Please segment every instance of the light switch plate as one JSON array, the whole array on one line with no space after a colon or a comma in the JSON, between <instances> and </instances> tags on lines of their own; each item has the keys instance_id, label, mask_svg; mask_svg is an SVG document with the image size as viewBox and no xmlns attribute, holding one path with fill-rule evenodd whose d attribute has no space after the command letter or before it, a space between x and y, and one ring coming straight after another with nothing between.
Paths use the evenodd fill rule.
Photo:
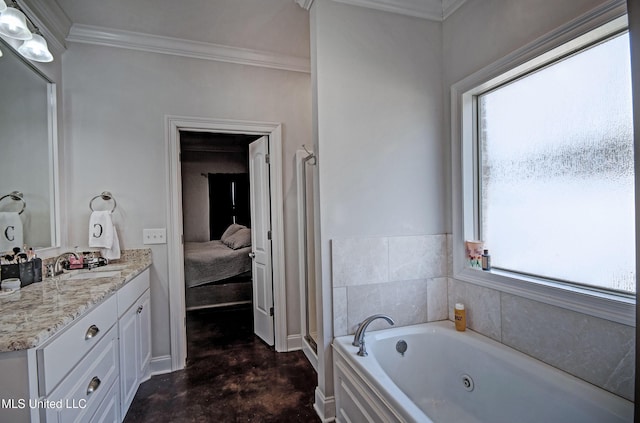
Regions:
<instances>
[{"instance_id":1,"label":"light switch plate","mask_svg":"<svg viewBox=\"0 0 640 423\"><path fill-rule=\"evenodd\" d=\"M166 228L156 228L154 229L143 229L143 244L166 244Z\"/></svg>"}]
</instances>

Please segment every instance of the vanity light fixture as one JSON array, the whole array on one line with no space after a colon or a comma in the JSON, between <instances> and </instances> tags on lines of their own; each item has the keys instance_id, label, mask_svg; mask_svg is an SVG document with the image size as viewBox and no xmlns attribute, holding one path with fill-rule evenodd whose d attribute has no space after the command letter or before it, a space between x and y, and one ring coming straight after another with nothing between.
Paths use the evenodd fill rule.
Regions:
<instances>
[{"instance_id":1,"label":"vanity light fixture","mask_svg":"<svg viewBox=\"0 0 640 423\"><path fill-rule=\"evenodd\" d=\"M21 55L30 60L38 62L49 62L53 61L53 56L49 50L46 41L33 21L27 17L15 0L11 0L12 2L8 8L4 0L0 0L0 34L17 40L25 40L17 50ZM29 30L29 23L34 31Z\"/></svg>"},{"instance_id":2,"label":"vanity light fixture","mask_svg":"<svg viewBox=\"0 0 640 423\"><path fill-rule=\"evenodd\" d=\"M26 17L22 11L12 7L9 7L0 14L0 34L4 35L11 38L19 40L27 40L32 38L32 34L27 26Z\"/></svg>"},{"instance_id":3,"label":"vanity light fixture","mask_svg":"<svg viewBox=\"0 0 640 423\"><path fill-rule=\"evenodd\" d=\"M39 62L49 62L53 61L53 56L48 49L47 42L41 35L34 33L32 39L26 41L18 48L18 52L25 57L31 60Z\"/></svg>"}]
</instances>

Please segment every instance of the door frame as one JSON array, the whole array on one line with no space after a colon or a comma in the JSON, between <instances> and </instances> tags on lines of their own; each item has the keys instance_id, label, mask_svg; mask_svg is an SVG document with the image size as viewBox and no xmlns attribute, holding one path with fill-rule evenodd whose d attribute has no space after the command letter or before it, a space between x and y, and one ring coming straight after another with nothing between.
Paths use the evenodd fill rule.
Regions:
<instances>
[{"instance_id":1,"label":"door frame","mask_svg":"<svg viewBox=\"0 0 640 423\"><path fill-rule=\"evenodd\" d=\"M180 150L180 131L189 131L257 135L268 135L270 156L270 166L269 170L272 242L272 258L275 350L279 352L287 351L285 258L284 241L284 208L282 164L282 124L272 122L246 121L184 116L165 115L165 138L167 150L168 182L168 198L167 219L169 226L167 233L169 290L169 302L172 372L185 367L187 351L185 291L184 286L184 256L182 243L183 225Z\"/></svg>"}]
</instances>

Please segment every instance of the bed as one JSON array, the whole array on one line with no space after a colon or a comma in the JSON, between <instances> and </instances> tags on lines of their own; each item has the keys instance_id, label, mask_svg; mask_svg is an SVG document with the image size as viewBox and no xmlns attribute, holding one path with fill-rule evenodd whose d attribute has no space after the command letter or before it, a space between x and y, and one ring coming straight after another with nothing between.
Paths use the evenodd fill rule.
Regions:
<instances>
[{"instance_id":1,"label":"bed","mask_svg":"<svg viewBox=\"0 0 640 423\"><path fill-rule=\"evenodd\" d=\"M215 307L247 303L251 303L251 268L252 262L250 257L251 247L250 229L242 225L232 224L223 234L220 240L215 240L204 242L186 242L184 248L186 297L187 309Z\"/></svg>"}]
</instances>

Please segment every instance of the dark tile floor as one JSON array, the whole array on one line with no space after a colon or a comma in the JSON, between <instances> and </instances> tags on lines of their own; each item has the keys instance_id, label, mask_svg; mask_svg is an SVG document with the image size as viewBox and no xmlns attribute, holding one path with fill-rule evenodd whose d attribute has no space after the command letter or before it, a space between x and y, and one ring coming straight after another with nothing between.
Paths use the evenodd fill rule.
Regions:
<instances>
[{"instance_id":1,"label":"dark tile floor","mask_svg":"<svg viewBox=\"0 0 640 423\"><path fill-rule=\"evenodd\" d=\"M253 334L252 311L247 306L225 310L215 309L191 311L187 316L188 355L186 369L168 374L155 376L141 385L125 419L125 423L146 422L169 422L173 423L190 422L279 422L320 422L313 408L314 389L317 384L316 374L302 352L277 353Z\"/></svg>"}]
</instances>

